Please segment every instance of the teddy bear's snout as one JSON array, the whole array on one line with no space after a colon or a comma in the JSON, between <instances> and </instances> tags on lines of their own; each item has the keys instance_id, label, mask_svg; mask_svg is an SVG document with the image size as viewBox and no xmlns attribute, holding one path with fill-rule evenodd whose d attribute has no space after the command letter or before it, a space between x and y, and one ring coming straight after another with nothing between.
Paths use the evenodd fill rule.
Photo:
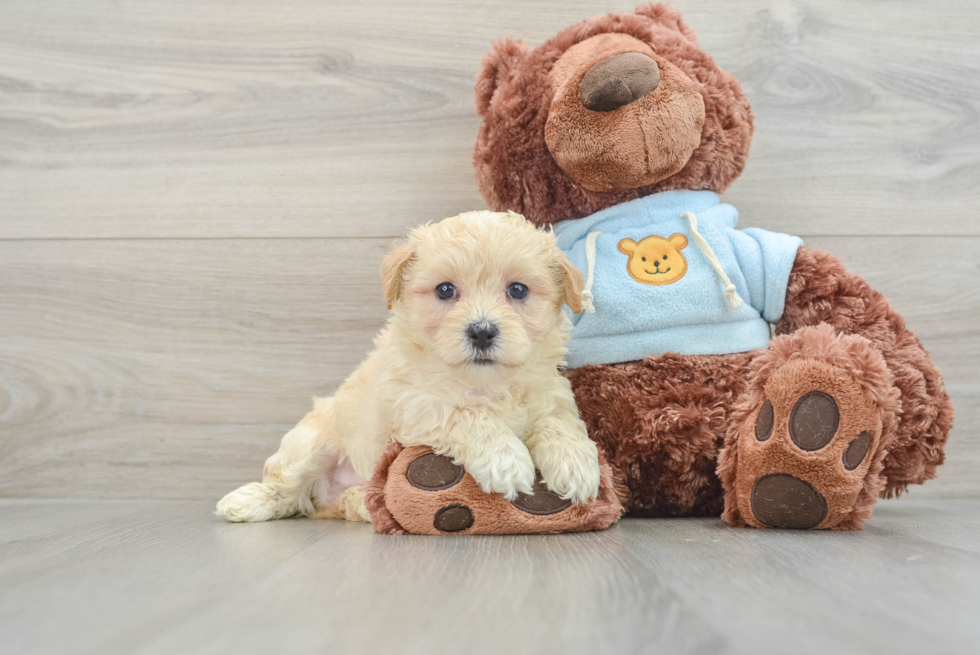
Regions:
<instances>
[{"instance_id":1,"label":"teddy bear's snout","mask_svg":"<svg viewBox=\"0 0 980 655\"><path fill-rule=\"evenodd\" d=\"M656 89L660 83L660 71L656 62L647 55L637 52L629 52L612 56L601 60L592 66L583 77L580 86L580 100L586 109L599 112L609 112L636 101Z\"/></svg>"}]
</instances>

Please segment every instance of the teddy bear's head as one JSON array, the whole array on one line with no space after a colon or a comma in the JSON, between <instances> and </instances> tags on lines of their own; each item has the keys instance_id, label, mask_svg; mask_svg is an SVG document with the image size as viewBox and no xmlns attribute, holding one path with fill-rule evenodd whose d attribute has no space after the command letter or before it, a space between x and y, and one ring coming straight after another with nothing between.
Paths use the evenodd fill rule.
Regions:
<instances>
[{"instance_id":1,"label":"teddy bear's head","mask_svg":"<svg viewBox=\"0 0 980 655\"><path fill-rule=\"evenodd\" d=\"M477 113L483 118L473 156L480 188L491 209L517 211L538 225L584 216L607 207L659 191L678 189L725 190L741 173L747 158L752 131L751 109L736 78L725 72L698 45L693 30L682 21L677 11L661 3L639 6L634 13L595 17L566 29L536 48L510 38L496 42L484 59L476 88Z\"/></svg>"}]
</instances>

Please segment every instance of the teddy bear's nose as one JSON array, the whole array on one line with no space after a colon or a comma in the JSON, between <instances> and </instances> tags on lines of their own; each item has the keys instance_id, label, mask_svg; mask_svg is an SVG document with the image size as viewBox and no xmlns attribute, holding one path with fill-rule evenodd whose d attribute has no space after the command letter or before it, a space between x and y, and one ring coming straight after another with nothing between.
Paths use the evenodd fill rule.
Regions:
<instances>
[{"instance_id":1,"label":"teddy bear's nose","mask_svg":"<svg viewBox=\"0 0 980 655\"><path fill-rule=\"evenodd\" d=\"M660 261L655 261L654 263L655 267L659 267L660 265Z\"/></svg>"},{"instance_id":2,"label":"teddy bear's nose","mask_svg":"<svg viewBox=\"0 0 980 655\"><path fill-rule=\"evenodd\" d=\"M596 63L584 75L580 84L580 99L583 106L591 111L606 112L614 110L640 99L657 88L660 82L660 71L655 61L648 56L638 52L630 52L611 56Z\"/></svg>"}]
</instances>

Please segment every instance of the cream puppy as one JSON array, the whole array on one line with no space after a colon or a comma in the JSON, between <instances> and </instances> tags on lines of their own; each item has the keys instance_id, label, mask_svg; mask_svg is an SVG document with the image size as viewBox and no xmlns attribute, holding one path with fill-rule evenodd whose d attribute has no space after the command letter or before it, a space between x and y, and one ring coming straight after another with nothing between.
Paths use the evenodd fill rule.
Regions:
<instances>
[{"instance_id":1,"label":"cream puppy","mask_svg":"<svg viewBox=\"0 0 980 655\"><path fill-rule=\"evenodd\" d=\"M597 450L577 412L569 382L559 372L571 326L561 307L565 302L576 314L581 308L582 274L566 259L550 233L538 230L516 213L469 212L413 230L405 243L394 248L381 265L383 291L392 315L375 340L376 349L330 398L316 399L314 409L283 438L280 449L265 462L263 482L248 484L222 498L216 512L231 521L261 521L295 515L369 520L359 483L370 477L387 444L394 438L406 446L425 445L463 465L486 492L497 492L513 500L519 491L530 494L537 466L550 490L581 504L597 495L600 476Z\"/></svg>"}]
</instances>

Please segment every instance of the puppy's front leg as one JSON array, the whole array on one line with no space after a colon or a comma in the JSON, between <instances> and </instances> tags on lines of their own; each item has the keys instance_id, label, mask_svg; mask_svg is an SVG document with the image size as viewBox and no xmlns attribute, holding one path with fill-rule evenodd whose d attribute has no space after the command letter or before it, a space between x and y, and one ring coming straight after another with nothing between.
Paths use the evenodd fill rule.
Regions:
<instances>
[{"instance_id":1,"label":"puppy's front leg","mask_svg":"<svg viewBox=\"0 0 980 655\"><path fill-rule=\"evenodd\" d=\"M531 494L535 475L534 464L527 447L505 423L492 417L465 416L460 418L451 429L442 436L429 437L429 444L435 451L448 455L465 468L486 493L501 493L507 500L514 500L519 492Z\"/></svg>"},{"instance_id":2,"label":"puppy's front leg","mask_svg":"<svg viewBox=\"0 0 980 655\"><path fill-rule=\"evenodd\" d=\"M537 404L541 411L535 418L530 437L525 441L533 459L547 487L564 498L577 503L584 503L598 495L600 476L597 445L588 437L586 426L580 418L567 380L560 378L552 391L542 396Z\"/></svg>"}]
</instances>

